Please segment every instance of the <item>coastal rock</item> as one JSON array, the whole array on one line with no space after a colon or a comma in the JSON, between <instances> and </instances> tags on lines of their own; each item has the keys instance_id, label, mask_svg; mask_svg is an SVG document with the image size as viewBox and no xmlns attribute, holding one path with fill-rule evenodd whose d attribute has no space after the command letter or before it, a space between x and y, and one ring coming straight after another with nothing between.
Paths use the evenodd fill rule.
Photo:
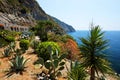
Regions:
<instances>
[{"instance_id":1,"label":"coastal rock","mask_svg":"<svg viewBox=\"0 0 120 80\"><path fill-rule=\"evenodd\" d=\"M75 30L72 26L65 23L56 18L51 16L53 20L61 26L65 31L66 32L75 32Z\"/></svg>"},{"instance_id":2,"label":"coastal rock","mask_svg":"<svg viewBox=\"0 0 120 80\"><path fill-rule=\"evenodd\" d=\"M6 24L16 24L22 26L26 26L28 27L35 26L37 20L51 20L53 22L58 24L59 26L59 27L63 28L64 31L69 32L75 31L72 26L70 26L64 23L57 20L55 20L50 16L44 12L44 11L39 5L36 0L0 0L0 23L3 24L1 23Z\"/></svg>"}]
</instances>

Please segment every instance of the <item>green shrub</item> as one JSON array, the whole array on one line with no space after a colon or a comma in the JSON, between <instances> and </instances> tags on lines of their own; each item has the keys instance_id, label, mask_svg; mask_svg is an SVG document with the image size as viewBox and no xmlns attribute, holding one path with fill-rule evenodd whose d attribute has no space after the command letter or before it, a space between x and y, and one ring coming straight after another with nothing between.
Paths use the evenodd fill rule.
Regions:
<instances>
[{"instance_id":1,"label":"green shrub","mask_svg":"<svg viewBox=\"0 0 120 80\"><path fill-rule=\"evenodd\" d=\"M61 38L61 42L62 40L65 44L68 40L69 39L71 39L75 41L73 37L69 35L63 35Z\"/></svg>"},{"instance_id":2,"label":"green shrub","mask_svg":"<svg viewBox=\"0 0 120 80\"><path fill-rule=\"evenodd\" d=\"M42 57L45 61L49 59L50 59L50 51L49 47L51 47L53 52L55 53L57 48L59 54L60 50L60 48L57 43L53 42L42 42L41 44L40 42L36 50L36 51L38 55L38 57Z\"/></svg>"},{"instance_id":3,"label":"green shrub","mask_svg":"<svg viewBox=\"0 0 120 80\"><path fill-rule=\"evenodd\" d=\"M50 32L46 35L48 35L48 41L60 42L62 38L61 35L56 34L52 32Z\"/></svg>"},{"instance_id":4,"label":"green shrub","mask_svg":"<svg viewBox=\"0 0 120 80\"><path fill-rule=\"evenodd\" d=\"M29 46L29 40L21 39L20 42L20 46L22 50L27 50Z\"/></svg>"},{"instance_id":5,"label":"green shrub","mask_svg":"<svg viewBox=\"0 0 120 80\"><path fill-rule=\"evenodd\" d=\"M37 40L32 40L30 44L30 45L33 49L37 49L38 44L39 46L39 41Z\"/></svg>"},{"instance_id":6,"label":"green shrub","mask_svg":"<svg viewBox=\"0 0 120 80\"><path fill-rule=\"evenodd\" d=\"M11 36L6 36L5 39L9 42L14 42L15 40L15 38Z\"/></svg>"},{"instance_id":7,"label":"green shrub","mask_svg":"<svg viewBox=\"0 0 120 80\"><path fill-rule=\"evenodd\" d=\"M0 37L0 48L1 48L8 45L9 43L4 39Z\"/></svg>"}]
</instances>

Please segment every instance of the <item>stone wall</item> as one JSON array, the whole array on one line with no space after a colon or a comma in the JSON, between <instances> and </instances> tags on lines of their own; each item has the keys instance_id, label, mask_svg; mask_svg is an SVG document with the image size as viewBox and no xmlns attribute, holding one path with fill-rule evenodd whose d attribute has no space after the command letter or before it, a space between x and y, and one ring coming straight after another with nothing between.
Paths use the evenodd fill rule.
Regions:
<instances>
[{"instance_id":1,"label":"stone wall","mask_svg":"<svg viewBox=\"0 0 120 80\"><path fill-rule=\"evenodd\" d=\"M21 32L30 30L29 29L29 27L27 26L22 26L15 24L8 23L4 23L0 22L1 25L4 25L0 27L5 27L0 29L2 29L12 31L16 31Z\"/></svg>"}]
</instances>

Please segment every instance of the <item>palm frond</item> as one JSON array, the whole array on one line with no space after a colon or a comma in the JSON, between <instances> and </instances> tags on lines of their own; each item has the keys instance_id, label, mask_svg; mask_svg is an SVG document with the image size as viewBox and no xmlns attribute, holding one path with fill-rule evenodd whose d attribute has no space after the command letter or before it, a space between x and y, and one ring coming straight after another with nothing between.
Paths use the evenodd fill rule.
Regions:
<instances>
[{"instance_id":1,"label":"palm frond","mask_svg":"<svg viewBox=\"0 0 120 80\"><path fill-rule=\"evenodd\" d=\"M110 65L108 62L106 57L108 56L105 54L104 53L105 51L108 47L108 40L105 40L104 37L104 33L106 32L102 32L100 27L98 26L92 26L90 31L90 35L89 33L88 38L84 39L86 38L82 38L80 39L82 43L80 47L81 53L83 59L82 66L86 68L94 68L94 72L99 76L99 72L101 72L104 76L104 73L106 73L110 71L111 71L111 69L109 65ZM91 75L92 77L92 74Z\"/></svg>"}]
</instances>

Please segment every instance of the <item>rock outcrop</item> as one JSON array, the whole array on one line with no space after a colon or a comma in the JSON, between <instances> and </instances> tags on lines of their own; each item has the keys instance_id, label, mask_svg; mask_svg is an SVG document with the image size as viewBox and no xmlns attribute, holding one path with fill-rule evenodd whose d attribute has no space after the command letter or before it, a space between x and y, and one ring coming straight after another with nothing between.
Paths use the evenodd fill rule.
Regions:
<instances>
[{"instance_id":1,"label":"rock outcrop","mask_svg":"<svg viewBox=\"0 0 120 80\"><path fill-rule=\"evenodd\" d=\"M72 26L65 23L54 17L51 18L62 27L65 31L66 32L75 32L75 30Z\"/></svg>"},{"instance_id":2,"label":"rock outcrop","mask_svg":"<svg viewBox=\"0 0 120 80\"><path fill-rule=\"evenodd\" d=\"M66 32L74 31L74 29L70 27L63 23L59 24L57 20L55 20L45 13L44 11L39 5L36 1L37 0L0 0L0 24L3 24L1 23L5 24L10 25L8 24L15 25L13 24L17 25L30 27L35 25L36 24L36 20L52 20L54 23L54 21L58 23L57 24L63 28ZM63 27L63 25L65 26L67 27Z\"/></svg>"}]
</instances>

